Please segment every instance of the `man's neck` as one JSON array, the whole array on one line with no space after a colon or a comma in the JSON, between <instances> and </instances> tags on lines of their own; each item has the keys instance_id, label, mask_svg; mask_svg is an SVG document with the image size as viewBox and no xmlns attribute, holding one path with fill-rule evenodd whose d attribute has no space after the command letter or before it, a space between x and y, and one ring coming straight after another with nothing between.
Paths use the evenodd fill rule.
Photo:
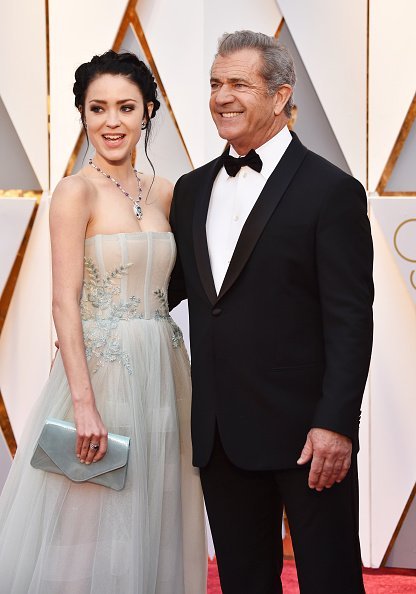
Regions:
<instances>
[{"instance_id":1,"label":"man's neck","mask_svg":"<svg viewBox=\"0 0 416 594\"><path fill-rule=\"evenodd\" d=\"M237 143L235 144L231 142L230 144L239 156L245 156L251 149L255 149L255 150L265 144L275 136L287 125L288 119L286 118L282 118L275 127L271 130L261 139L251 138L246 142Z\"/></svg>"}]
</instances>

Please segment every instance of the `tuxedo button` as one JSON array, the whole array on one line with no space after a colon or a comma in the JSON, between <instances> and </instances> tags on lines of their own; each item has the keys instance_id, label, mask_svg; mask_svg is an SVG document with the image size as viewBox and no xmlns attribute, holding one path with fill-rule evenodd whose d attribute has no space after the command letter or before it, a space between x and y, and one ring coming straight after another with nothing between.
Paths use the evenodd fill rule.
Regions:
<instances>
[{"instance_id":1,"label":"tuxedo button","mask_svg":"<svg viewBox=\"0 0 416 594\"><path fill-rule=\"evenodd\" d=\"M212 311L212 315L214 316L218 316L222 313L222 309L220 308L214 308Z\"/></svg>"}]
</instances>

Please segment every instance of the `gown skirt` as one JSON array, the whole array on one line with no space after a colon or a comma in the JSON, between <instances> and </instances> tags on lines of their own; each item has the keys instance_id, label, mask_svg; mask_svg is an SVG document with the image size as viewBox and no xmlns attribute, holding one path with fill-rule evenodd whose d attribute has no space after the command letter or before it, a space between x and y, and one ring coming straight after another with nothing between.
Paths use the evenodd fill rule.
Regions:
<instances>
[{"instance_id":1,"label":"gown skirt","mask_svg":"<svg viewBox=\"0 0 416 594\"><path fill-rule=\"evenodd\" d=\"M72 401L62 361L59 352L45 387L31 413L0 499L0 594L205 594L207 559L203 503L198 470L192 467L190 428L191 389L189 360L180 330L168 313L167 288L176 255L174 237L170 232L152 233L139 232L96 236L85 240L84 284L80 307L87 360L98 410L109 432L131 436L126 484L123 490L117 491L90 483L76 484L65 477L31 468L30 461L45 420L49 417L73 421Z\"/></svg>"}]
</instances>

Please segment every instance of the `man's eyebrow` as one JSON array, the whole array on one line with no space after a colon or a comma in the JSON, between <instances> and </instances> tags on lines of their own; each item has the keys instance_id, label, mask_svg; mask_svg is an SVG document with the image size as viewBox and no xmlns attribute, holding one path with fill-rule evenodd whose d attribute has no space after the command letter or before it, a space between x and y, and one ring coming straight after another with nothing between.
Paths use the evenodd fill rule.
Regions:
<instances>
[{"instance_id":1,"label":"man's eyebrow","mask_svg":"<svg viewBox=\"0 0 416 594\"><path fill-rule=\"evenodd\" d=\"M249 82L248 79L247 79L243 77L234 77L230 78L225 78L226 83L227 82L234 83L238 83L242 82L247 83ZM219 79L215 77L211 77L210 80L210 82L221 82L221 79Z\"/></svg>"}]
</instances>

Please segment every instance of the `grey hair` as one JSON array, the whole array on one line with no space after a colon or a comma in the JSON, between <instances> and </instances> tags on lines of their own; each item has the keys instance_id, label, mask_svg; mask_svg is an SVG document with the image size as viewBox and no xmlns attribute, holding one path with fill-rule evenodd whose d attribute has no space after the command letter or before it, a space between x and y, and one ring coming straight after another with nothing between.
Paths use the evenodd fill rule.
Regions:
<instances>
[{"instance_id":1,"label":"grey hair","mask_svg":"<svg viewBox=\"0 0 416 594\"><path fill-rule=\"evenodd\" d=\"M263 65L261 73L265 81L270 95L275 94L279 87L286 84L294 88L296 81L296 74L293 59L286 47L278 43L276 38L261 33L248 30L241 30L230 34L225 32L219 40L217 52L215 59L218 55L223 57L244 49L253 49L258 51L263 59ZM285 115L290 118L293 105L293 93L286 104L284 110Z\"/></svg>"}]
</instances>

